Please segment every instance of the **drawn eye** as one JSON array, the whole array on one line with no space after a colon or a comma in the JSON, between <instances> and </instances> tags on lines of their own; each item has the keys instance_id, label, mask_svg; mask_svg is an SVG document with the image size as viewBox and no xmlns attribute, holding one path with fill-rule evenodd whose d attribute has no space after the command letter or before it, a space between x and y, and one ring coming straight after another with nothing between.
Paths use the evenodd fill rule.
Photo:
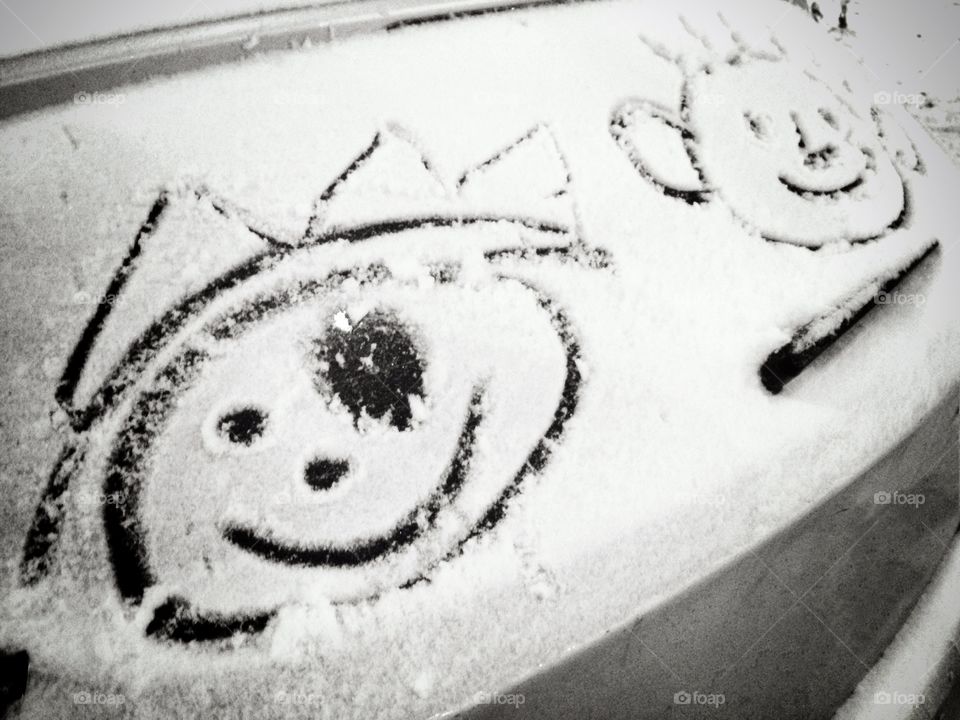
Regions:
<instances>
[{"instance_id":1,"label":"drawn eye","mask_svg":"<svg viewBox=\"0 0 960 720\"><path fill-rule=\"evenodd\" d=\"M217 423L217 431L220 436L233 444L246 446L250 446L263 435L266 427L267 415L259 409L254 407L245 407L230 411L221 416Z\"/></svg>"},{"instance_id":2,"label":"drawn eye","mask_svg":"<svg viewBox=\"0 0 960 720\"><path fill-rule=\"evenodd\" d=\"M753 135L758 139L764 139L770 136L770 120L765 116L756 114L749 112L744 112L744 118L747 126Z\"/></svg>"},{"instance_id":3,"label":"drawn eye","mask_svg":"<svg viewBox=\"0 0 960 720\"><path fill-rule=\"evenodd\" d=\"M423 381L424 365L408 330L398 318L391 313L377 311L368 314L348 330L333 325L319 343L318 356L323 368L320 384L325 380L327 385L354 417L356 423L364 413L377 420L389 416L389 423L399 430L408 429L412 417L410 395L424 397Z\"/></svg>"}]
</instances>

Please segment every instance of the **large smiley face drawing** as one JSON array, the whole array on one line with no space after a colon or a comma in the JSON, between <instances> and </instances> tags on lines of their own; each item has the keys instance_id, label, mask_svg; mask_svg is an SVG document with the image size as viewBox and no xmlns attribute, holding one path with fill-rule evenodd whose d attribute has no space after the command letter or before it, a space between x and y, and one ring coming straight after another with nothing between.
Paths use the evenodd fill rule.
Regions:
<instances>
[{"instance_id":1,"label":"large smiley face drawing","mask_svg":"<svg viewBox=\"0 0 960 720\"><path fill-rule=\"evenodd\" d=\"M692 71L657 45L655 53L675 63L683 75L682 96L677 108L669 108L641 99L628 100L614 112L609 130L641 175L666 195L694 203L722 201L743 224L768 240L816 249L832 243L858 243L877 239L909 222L909 173L924 173L923 165L911 141L889 115L876 106L859 107L853 95L833 89L827 82L789 61L786 51L774 41L770 51L749 50L734 32L735 49L725 56L707 47L714 56ZM673 133L670 163L656 162L643 132L653 125Z\"/></svg>"},{"instance_id":2,"label":"large smiley face drawing","mask_svg":"<svg viewBox=\"0 0 960 720\"><path fill-rule=\"evenodd\" d=\"M248 230L253 248L261 240L266 246L180 297L129 344L82 405L73 400L111 308L102 304L76 347L58 392L77 432L54 469L26 545L21 573L26 584L38 584L50 572L72 494L93 491L103 498L99 513L106 556L121 600L136 608L152 597L146 635L168 641L216 640L264 630L280 606L301 592L318 593L332 602L368 601L389 590L414 585L499 523L526 481L543 470L576 410L582 386L580 341L564 307L515 268L525 263L572 262L590 272L606 265L603 252L587 250L563 221L463 211L416 213L366 222L361 216L376 205L361 190L400 154L416 154L405 136L392 132L380 135L323 194L307 232L298 244L280 243L261 230ZM541 126L460 179L459 197L498 195L496 172L511 163L552 161L561 173L546 195L564 205L568 175L548 131ZM141 246L198 203L238 224L243 213L204 191L162 195L111 287L119 298L137 275ZM431 167L419 156L414 169L433 182Z\"/></svg>"}]
</instances>

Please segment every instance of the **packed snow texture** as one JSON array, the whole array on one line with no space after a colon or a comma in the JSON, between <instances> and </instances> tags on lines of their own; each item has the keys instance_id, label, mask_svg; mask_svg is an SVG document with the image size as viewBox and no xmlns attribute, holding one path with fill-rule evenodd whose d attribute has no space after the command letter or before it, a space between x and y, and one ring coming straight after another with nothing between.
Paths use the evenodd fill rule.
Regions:
<instances>
[{"instance_id":1,"label":"packed snow texture","mask_svg":"<svg viewBox=\"0 0 960 720\"><path fill-rule=\"evenodd\" d=\"M3 250L2 388L4 572L0 621L3 645L27 647L37 671L53 688L25 702L24 715L42 717L67 687L113 688L145 711L203 716L236 702L281 702L292 715L339 717L363 707L366 717L430 716L498 688L627 621L772 535L871 464L956 386L960 365L957 171L901 107L881 107L881 121L900 130L879 134L870 108L875 82L798 10L774 3L739 3L718 16L692 5L682 24L671 10L640 3L604 2L513 12L354 38L122 90L123 102L59 108L0 126L0 240ZM179 299L261 252L283 246L279 260L184 320L178 341L137 367L131 388L158 387L180 339L208 356L152 446L140 511L154 578L141 601L124 607L115 588L103 525L102 469L136 393L122 397L87 431L91 449L68 491L53 572L33 587L18 587L20 552L40 495L61 448L74 434L53 392L79 331L102 302L111 309L76 391L78 406L91 400L134 340ZM222 529L239 522L295 544L346 542L379 532L425 495L451 460L475 388L484 388L469 481L425 543L396 558L355 568L272 567L225 544ZM326 384L313 345L387 307L395 312L424 363L423 395L410 398L409 426L402 431L368 412L356 416ZM803 326L844 306L853 294L900 269L936 239L940 254L902 288L925 302L884 305L774 398L758 380L759 363ZM817 165L784 137L738 155L717 133L754 131L741 106L740 72L768 76L786 76L777 95L751 94L750 115L810 119L824 137L837 129L804 92L816 82L851 142L830 180L787 198L780 176ZM279 608L265 632L188 650L144 636L153 610L173 594L216 612ZM387 281L347 281L329 294L304 295L245 335L211 331L239 302L358 268L387 268ZM498 491L515 477L562 407L567 377L580 382L577 408L493 528L458 547ZM664 123L632 131L628 148L611 133L612 120L626 102L671 110L704 144L674 143L680 159L663 153ZM118 298L103 294L156 198L166 188L171 203ZM358 472L321 496L296 481L305 463L318 454L347 460ZM334 237L357 226L425 216L501 219L497 222L419 226L350 243ZM225 444L218 422L245 406L260 408L267 420L260 442ZM722 67L733 99L684 80L745 50L739 63ZM661 180L709 184L710 194L688 203L638 171L637 157ZM336 186L336 180L378 137L376 173ZM397 588L425 567L430 581ZM746 152L755 152L764 171L753 176ZM761 216L767 199L782 209L775 218ZM726 502L690 504L685 498L718 496ZM701 172L680 172L695 157ZM865 185L842 189L861 173Z\"/></svg>"}]
</instances>

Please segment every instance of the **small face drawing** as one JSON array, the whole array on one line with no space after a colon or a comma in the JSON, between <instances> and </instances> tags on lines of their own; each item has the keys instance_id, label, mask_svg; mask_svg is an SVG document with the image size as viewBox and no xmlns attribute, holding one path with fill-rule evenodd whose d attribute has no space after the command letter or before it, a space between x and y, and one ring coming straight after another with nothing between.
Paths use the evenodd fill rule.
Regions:
<instances>
[{"instance_id":1,"label":"small face drawing","mask_svg":"<svg viewBox=\"0 0 960 720\"><path fill-rule=\"evenodd\" d=\"M690 125L696 136L697 156L710 185L718 190L737 216L758 229L767 238L814 245L839 237L854 241L876 237L900 219L905 209L905 189L893 161L881 143L869 110L865 117L818 80L782 62L754 61L741 67L723 65L710 74L700 73L691 83ZM722 97L724 102L697 102Z\"/></svg>"},{"instance_id":2,"label":"small face drawing","mask_svg":"<svg viewBox=\"0 0 960 720\"><path fill-rule=\"evenodd\" d=\"M642 100L627 101L616 110L610 124L611 133L641 175L666 195L695 204L713 201L724 203L742 224L767 240L816 249L832 243L857 243L879 238L908 222L907 174L923 169L915 150L891 152L880 120L886 116L878 108L860 107L813 75L784 60L740 54L735 61L718 62L684 76L682 103L677 111ZM672 177L665 177L663 159L655 166L644 130L653 121L673 131L675 141L655 154L671 154Z\"/></svg>"}]
</instances>

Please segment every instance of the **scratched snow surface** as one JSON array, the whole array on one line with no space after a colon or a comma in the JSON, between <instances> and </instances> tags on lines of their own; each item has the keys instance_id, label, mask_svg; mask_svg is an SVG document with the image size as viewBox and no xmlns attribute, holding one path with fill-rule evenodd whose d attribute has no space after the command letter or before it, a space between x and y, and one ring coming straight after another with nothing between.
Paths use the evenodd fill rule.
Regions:
<instances>
[{"instance_id":1,"label":"scratched snow surface","mask_svg":"<svg viewBox=\"0 0 960 720\"><path fill-rule=\"evenodd\" d=\"M952 389L960 373L956 169L902 107L871 107L875 86L800 11L769 2L730 8L723 18L693 7L683 19L641 3L610 2L537 9L400 29L129 88L88 105L59 108L0 126L0 234L2 273L3 587L0 645L27 648L42 684L23 701L25 717L67 715L76 708L64 688L122 693L126 713L199 716L257 705L295 716L425 717L495 690L616 626L768 538L878 458ZM829 340L866 289L901 272L936 243L940 245L898 288L905 300L880 305L775 396L760 381L762 362L802 331Z\"/></svg>"}]
</instances>

